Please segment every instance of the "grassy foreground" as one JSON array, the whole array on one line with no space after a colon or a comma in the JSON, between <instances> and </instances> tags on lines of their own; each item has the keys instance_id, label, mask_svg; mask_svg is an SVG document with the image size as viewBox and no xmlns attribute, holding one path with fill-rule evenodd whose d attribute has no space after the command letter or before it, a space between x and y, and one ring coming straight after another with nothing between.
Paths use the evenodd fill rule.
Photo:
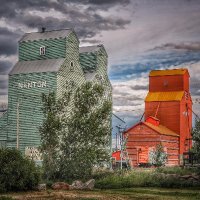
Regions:
<instances>
[{"instance_id":1,"label":"grassy foreground","mask_svg":"<svg viewBox=\"0 0 200 200\"><path fill-rule=\"evenodd\" d=\"M0 196L0 200L14 200L12 199L21 200L37 200L44 200L48 199L53 200L62 199L69 200L67 199L84 200L120 200L127 200L131 199L136 200L199 200L200 198L200 190L198 188L194 189L175 189L153 188L127 188L125 189L115 189L105 190L83 191L55 191L49 190L45 192L32 192L16 193L12 193L6 194L6 196L11 198L5 198L5 194L3 198L2 199L2 195Z\"/></svg>"}]
</instances>

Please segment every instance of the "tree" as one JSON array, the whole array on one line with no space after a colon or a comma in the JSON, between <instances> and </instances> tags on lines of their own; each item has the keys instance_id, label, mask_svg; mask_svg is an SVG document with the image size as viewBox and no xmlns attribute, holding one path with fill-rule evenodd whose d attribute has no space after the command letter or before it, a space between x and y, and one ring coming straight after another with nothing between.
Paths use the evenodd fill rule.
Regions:
<instances>
[{"instance_id":1,"label":"tree","mask_svg":"<svg viewBox=\"0 0 200 200\"><path fill-rule=\"evenodd\" d=\"M61 102L57 101L56 96L57 95L53 92L51 93L42 95L43 106L42 111L43 109L44 118L43 123L39 130L41 137L41 144L40 149L42 153L43 161L43 165L45 177L48 179L55 179L58 173L59 169L59 164L60 140L60 135L59 135L61 128L61 123L60 112L64 106Z\"/></svg>"},{"instance_id":2,"label":"tree","mask_svg":"<svg viewBox=\"0 0 200 200\"><path fill-rule=\"evenodd\" d=\"M167 160L167 156L166 152L165 152L163 147L161 143L160 143L156 145L156 149L151 151L150 150L149 157L149 163L157 167L159 167L165 165L165 164Z\"/></svg>"},{"instance_id":3,"label":"tree","mask_svg":"<svg viewBox=\"0 0 200 200\"><path fill-rule=\"evenodd\" d=\"M192 131L192 136L194 143L193 148L194 154L195 152L199 161L200 159L200 120L196 119L195 122L195 126Z\"/></svg>"},{"instance_id":4,"label":"tree","mask_svg":"<svg viewBox=\"0 0 200 200\"><path fill-rule=\"evenodd\" d=\"M94 166L109 160L109 150L110 134L111 132L109 124L110 123L111 103L105 98L105 94L104 87L98 84L95 84L91 82L86 82L86 83L77 88L75 92L72 95L73 103L73 107L69 114L65 113L62 118L61 123L62 128L61 133L62 137L61 144L60 171L62 178L67 179L71 179L84 178L89 177L91 173ZM65 101L65 96L62 100Z\"/></svg>"}]
</instances>

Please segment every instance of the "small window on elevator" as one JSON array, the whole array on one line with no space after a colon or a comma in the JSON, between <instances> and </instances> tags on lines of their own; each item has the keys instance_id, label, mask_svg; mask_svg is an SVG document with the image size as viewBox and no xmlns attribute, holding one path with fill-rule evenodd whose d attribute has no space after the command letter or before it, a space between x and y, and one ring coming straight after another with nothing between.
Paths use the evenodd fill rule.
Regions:
<instances>
[{"instance_id":1,"label":"small window on elevator","mask_svg":"<svg viewBox=\"0 0 200 200\"><path fill-rule=\"evenodd\" d=\"M73 72L74 70L74 62L72 60L70 63L70 71Z\"/></svg>"},{"instance_id":2,"label":"small window on elevator","mask_svg":"<svg viewBox=\"0 0 200 200\"><path fill-rule=\"evenodd\" d=\"M45 55L46 51L46 50L45 46L41 46L40 49L40 55Z\"/></svg>"}]
</instances>

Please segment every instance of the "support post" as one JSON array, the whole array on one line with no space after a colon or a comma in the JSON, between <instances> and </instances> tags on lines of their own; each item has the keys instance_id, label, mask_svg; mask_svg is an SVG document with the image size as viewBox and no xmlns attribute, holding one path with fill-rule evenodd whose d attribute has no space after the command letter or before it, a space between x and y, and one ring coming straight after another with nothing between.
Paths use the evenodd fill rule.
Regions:
<instances>
[{"instance_id":1,"label":"support post","mask_svg":"<svg viewBox=\"0 0 200 200\"><path fill-rule=\"evenodd\" d=\"M16 134L16 148L19 149L19 100L17 103L16 119L16 126L17 124L16 131L17 129Z\"/></svg>"}]
</instances>

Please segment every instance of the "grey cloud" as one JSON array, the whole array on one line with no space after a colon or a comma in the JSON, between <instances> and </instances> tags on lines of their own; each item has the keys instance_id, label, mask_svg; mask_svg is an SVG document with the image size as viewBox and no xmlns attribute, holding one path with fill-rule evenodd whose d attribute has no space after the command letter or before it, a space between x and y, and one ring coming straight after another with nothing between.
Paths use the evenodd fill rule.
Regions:
<instances>
[{"instance_id":1,"label":"grey cloud","mask_svg":"<svg viewBox=\"0 0 200 200\"><path fill-rule=\"evenodd\" d=\"M135 86L130 86L131 89L136 90L147 90L148 89L148 85L133 85Z\"/></svg>"},{"instance_id":2,"label":"grey cloud","mask_svg":"<svg viewBox=\"0 0 200 200\"><path fill-rule=\"evenodd\" d=\"M168 43L161 46L156 47L152 50L179 50L194 51L200 51L200 42L189 42L191 43L187 42L189 43L179 43L181 44Z\"/></svg>"},{"instance_id":3,"label":"grey cloud","mask_svg":"<svg viewBox=\"0 0 200 200\"><path fill-rule=\"evenodd\" d=\"M11 62L7 61L1 61L0 59L0 74L6 74L11 70L12 64Z\"/></svg>"},{"instance_id":4,"label":"grey cloud","mask_svg":"<svg viewBox=\"0 0 200 200\"><path fill-rule=\"evenodd\" d=\"M113 96L113 105L116 106L137 106L142 104L144 100L141 98L139 98L135 95L134 95L130 97L123 97L125 96L117 97Z\"/></svg>"},{"instance_id":5,"label":"grey cloud","mask_svg":"<svg viewBox=\"0 0 200 200\"><path fill-rule=\"evenodd\" d=\"M190 78L190 86L191 94L192 96L199 95L200 95L200 79L195 77L191 77L193 78Z\"/></svg>"},{"instance_id":6,"label":"grey cloud","mask_svg":"<svg viewBox=\"0 0 200 200\"><path fill-rule=\"evenodd\" d=\"M0 87L0 95L7 95L8 93L7 89L1 89Z\"/></svg>"},{"instance_id":7,"label":"grey cloud","mask_svg":"<svg viewBox=\"0 0 200 200\"><path fill-rule=\"evenodd\" d=\"M7 89L8 85L8 80L0 80L0 89Z\"/></svg>"},{"instance_id":8,"label":"grey cloud","mask_svg":"<svg viewBox=\"0 0 200 200\"><path fill-rule=\"evenodd\" d=\"M75 15L73 12L72 17L69 12L69 16L64 19L60 19L53 17L49 17L43 18L39 16L37 16L31 15L26 13L26 15L20 15L14 19L18 22L16 23L21 23L26 25L31 28L40 27L44 26L48 29L55 29L66 28L66 27L70 28L74 27L79 37L84 38L91 38L102 31L103 30L111 30L124 29L126 25L130 23L130 20L123 19L115 17L102 17L102 16L98 14L92 14L75 12L77 13Z\"/></svg>"},{"instance_id":9,"label":"grey cloud","mask_svg":"<svg viewBox=\"0 0 200 200\"><path fill-rule=\"evenodd\" d=\"M17 33L10 31L6 28L1 28L0 26L0 55L4 55L9 56L7 55L12 55L16 54L17 50L17 40L19 39L20 35ZM0 70L1 72L1 68Z\"/></svg>"},{"instance_id":10,"label":"grey cloud","mask_svg":"<svg viewBox=\"0 0 200 200\"><path fill-rule=\"evenodd\" d=\"M125 4L125 5L130 3L130 0L88 0L88 3L95 4L99 4L97 5L102 4Z\"/></svg>"},{"instance_id":11,"label":"grey cloud","mask_svg":"<svg viewBox=\"0 0 200 200\"><path fill-rule=\"evenodd\" d=\"M116 16L104 16L95 11L102 6L96 6L91 9L86 7L79 8L79 6L83 4L84 1L59 1L55 2L49 1L29 1L13 1L15 0L8 1L4 1L5 6L4 10L1 6L0 11L0 17L2 17L8 22L11 20L16 23L28 26L30 28L43 27L43 26L50 30L54 29L69 28L74 27L77 32L78 36L83 39L91 38L98 34L103 30L107 31L112 30L123 29L132 21ZM51 9L61 12L66 16L66 19L58 18L55 14L50 17L42 17L34 14L27 11L35 10L39 11L48 11ZM85 1L86 3L91 4L98 4L98 1ZM113 3L121 4L120 1L113 1L108 1L109 5ZM123 4L126 2L130 2L125 0L121 2ZM102 5L107 2L102 3Z\"/></svg>"}]
</instances>

